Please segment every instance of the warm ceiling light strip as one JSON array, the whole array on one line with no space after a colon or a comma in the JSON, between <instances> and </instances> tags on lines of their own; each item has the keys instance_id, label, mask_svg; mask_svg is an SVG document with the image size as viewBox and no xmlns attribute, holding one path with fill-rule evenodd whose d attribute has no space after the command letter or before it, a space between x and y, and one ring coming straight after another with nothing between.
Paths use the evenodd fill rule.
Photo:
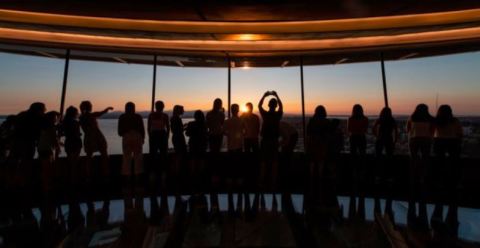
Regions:
<instances>
[{"instance_id":1,"label":"warm ceiling light strip","mask_svg":"<svg viewBox=\"0 0 480 248\"><path fill-rule=\"evenodd\" d=\"M424 32L420 33L378 36L312 40L286 40L264 41L229 41L207 40L202 41L194 40L163 40L138 38L100 36L87 35L81 34L61 33L4 28L0 28L0 39L17 41L20 40L34 42L46 42L60 44L65 46L72 45L80 45L96 47L136 48L151 49L178 50L203 52L201 51L218 52L216 51L236 52L244 52L248 51L255 52L289 51L326 50L375 47L388 46L396 46L437 42L454 41L461 42L467 40L480 39L480 27L462 29Z\"/></svg>"},{"instance_id":2,"label":"warm ceiling light strip","mask_svg":"<svg viewBox=\"0 0 480 248\"><path fill-rule=\"evenodd\" d=\"M175 21L145 20L118 18L97 17L55 14L12 10L0 9L0 20L4 21L34 24L56 25L65 26L89 28L101 28L119 30L129 30L184 33L250 34L293 33L326 32L341 31L386 29L412 27L435 25L442 25L480 21L480 9L474 9L420 14L359 18L307 21L267 22L219 22L197 21Z\"/></svg>"}]
</instances>

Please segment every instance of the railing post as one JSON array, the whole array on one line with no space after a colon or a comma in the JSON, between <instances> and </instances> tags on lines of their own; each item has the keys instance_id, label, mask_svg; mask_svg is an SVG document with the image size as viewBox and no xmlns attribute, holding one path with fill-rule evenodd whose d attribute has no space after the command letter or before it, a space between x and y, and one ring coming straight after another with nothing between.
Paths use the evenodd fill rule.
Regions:
<instances>
[{"instance_id":1,"label":"railing post","mask_svg":"<svg viewBox=\"0 0 480 248\"><path fill-rule=\"evenodd\" d=\"M70 54L70 49L68 49L66 50L65 61L63 78L62 91L61 95L60 112L61 118L63 118L64 111L65 105L66 94L66 90L68 79L69 66Z\"/></svg>"},{"instance_id":2,"label":"railing post","mask_svg":"<svg viewBox=\"0 0 480 248\"><path fill-rule=\"evenodd\" d=\"M385 107L389 107L388 99L387 88L386 81L386 77L384 61L384 55L382 51L381 53L381 67L382 77L383 85L384 103Z\"/></svg>"},{"instance_id":3,"label":"railing post","mask_svg":"<svg viewBox=\"0 0 480 248\"><path fill-rule=\"evenodd\" d=\"M302 119L303 135L304 147L304 151L306 148L306 124L305 109L305 105L304 86L304 80L303 61L303 57L300 57L300 73L301 91L301 95L302 113Z\"/></svg>"},{"instance_id":4,"label":"railing post","mask_svg":"<svg viewBox=\"0 0 480 248\"><path fill-rule=\"evenodd\" d=\"M155 101L156 85L156 81L157 63L157 55L154 55L153 70L152 88L152 92L151 107L151 112L155 111L154 110Z\"/></svg>"}]
</instances>

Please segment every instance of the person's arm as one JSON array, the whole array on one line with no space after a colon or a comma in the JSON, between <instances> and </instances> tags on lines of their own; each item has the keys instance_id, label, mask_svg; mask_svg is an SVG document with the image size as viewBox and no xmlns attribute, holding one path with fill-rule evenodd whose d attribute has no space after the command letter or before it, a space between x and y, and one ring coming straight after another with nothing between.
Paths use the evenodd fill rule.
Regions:
<instances>
[{"instance_id":1,"label":"person's arm","mask_svg":"<svg viewBox=\"0 0 480 248\"><path fill-rule=\"evenodd\" d=\"M263 109L263 104L265 99L269 94L269 92L265 92L260 101L259 102L258 106L260 113L262 113L266 112L264 108Z\"/></svg>"},{"instance_id":2,"label":"person's arm","mask_svg":"<svg viewBox=\"0 0 480 248\"><path fill-rule=\"evenodd\" d=\"M273 91L273 95L276 97L278 104L279 108L278 112L282 115L283 115L283 104L281 100L276 92L277 91Z\"/></svg>"},{"instance_id":3,"label":"person's arm","mask_svg":"<svg viewBox=\"0 0 480 248\"><path fill-rule=\"evenodd\" d=\"M108 107L106 108L102 111L97 112L93 112L92 115L93 117L97 118L113 110L113 107Z\"/></svg>"}]
</instances>

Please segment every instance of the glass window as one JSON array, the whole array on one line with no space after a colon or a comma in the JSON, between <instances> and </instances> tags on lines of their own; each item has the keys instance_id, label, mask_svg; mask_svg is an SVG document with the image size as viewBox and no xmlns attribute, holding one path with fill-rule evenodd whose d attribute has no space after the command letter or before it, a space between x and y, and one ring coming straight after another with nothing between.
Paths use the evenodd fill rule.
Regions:
<instances>
[{"instance_id":1,"label":"glass window","mask_svg":"<svg viewBox=\"0 0 480 248\"><path fill-rule=\"evenodd\" d=\"M304 78L306 114L308 124L308 117L313 115L316 106L323 105L326 109L329 118L336 118L340 120L340 127L344 132L344 137L345 151L349 151L349 140L346 131L346 120L351 114L352 108L354 104L361 104L370 121L370 126L376 118L376 116L384 105L380 62L369 62L367 63L355 63L330 65L308 66L304 66ZM367 136L367 153L374 153L374 138L370 130Z\"/></svg>"},{"instance_id":2,"label":"glass window","mask_svg":"<svg viewBox=\"0 0 480 248\"><path fill-rule=\"evenodd\" d=\"M137 112L146 117L150 111L153 65L120 63L112 59L112 62L104 62L80 60L70 60L70 66L66 98L66 108L71 105L79 108L79 104L85 100L91 101L93 106L93 111L100 111L110 106L114 108L112 112L103 116L99 120L100 128L105 136L108 144L108 150L109 154L122 154L121 138L117 133L117 125L119 115L124 112L124 107L125 103L130 101L135 103ZM148 145L143 145L144 152L148 151Z\"/></svg>"},{"instance_id":3,"label":"glass window","mask_svg":"<svg viewBox=\"0 0 480 248\"><path fill-rule=\"evenodd\" d=\"M65 60L43 56L33 56L5 53L0 53L0 83L1 87L0 94L0 115L16 114L21 111L28 109L31 103L36 102L41 102L45 103L48 111L52 110L59 111L64 67Z\"/></svg>"},{"instance_id":4,"label":"glass window","mask_svg":"<svg viewBox=\"0 0 480 248\"><path fill-rule=\"evenodd\" d=\"M227 109L228 95L228 72L226 68L201 68L173 66L157 66L156 100L162 100L165 104L165 110L170 116L174 105L180 105L184 106L185 112L183 116L183 123L185 124L193 120L193 113L197 110L201 110L205 113L211 109L215 98L222 99L224 108ZM169 148L174 148L170 139L169 144Z\"/></svg>"},{"instance_id":5,"label":"glass window","mask_svg":"<svg viewBox=\"0 0 480 248\"><path fill-rule=\"evenodd\" d=\"M227 68L198 68L186 67L164 66L157 66L156 100L162 100L165 104L165 110L172 110L174 105L183 105L185 110L185 117L192 116L193 112L197 110L207 111L211 109L214 98L221 98L226 109L227 101Z\"/></svg>"},{"instance_id":6,"label":"glass window","mask_svg":"<svg viewBox=\"0 0 480 248\"><path fill-rule=\"evenodd\" d=\"M282 101L284 108L284 113L283 120L296 128L299 135L299 139L297 143L296 150L303 150L303 139L301 98L300 77L300 72L299 67L287 67L279 68L232 68L232 104L237 103L242 107L248 102L252 102L254 106L254 112L258 113L258 102L266 91L276 91ZM267 108L268 97L264 104L264 108Z\"/></svg>"},{"instance_id":7,"label":"glass window","mask_svg":"<svg viewBox=\"0 0 480 248\"><path fill-rule=\"evenodd\" d=\"M480 52L468 53L421 58L413 58L404 60L388 61L385 63L390 105L393 111L398 117L401 129L401 139L397 147L400 153L408 154L408 143L407 136L405 132L405 123L407 118L414 110L417 104L424 103L428 105L432 115L435 115L438 106L444 104L449 104L452 108L455 115L460 118L463 126L465 135L463 147L464 154L473 157L478 157L480 149L479 141L480 133L480 119L476 117L480 114L480 101L477 100L480 93L480 86L479 82L480 74L478 67L480 63Z\"/></svg>"}]
</instances>

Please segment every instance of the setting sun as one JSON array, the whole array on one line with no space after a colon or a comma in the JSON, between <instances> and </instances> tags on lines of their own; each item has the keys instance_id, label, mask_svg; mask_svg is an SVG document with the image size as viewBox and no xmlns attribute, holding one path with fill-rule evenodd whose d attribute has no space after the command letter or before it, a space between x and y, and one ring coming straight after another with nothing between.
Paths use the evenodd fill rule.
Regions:
<instances>
[{"instance_id":1,"label":"setting sun","mask_svg":"<svg viewBox=\"0 0 480 248\"><path fill-rule=\"evenodd\" d=\"M242 104L240 107L240 112L244 113L248 112L248 110L245 104Z\"/></svg>"}]
</instances>

